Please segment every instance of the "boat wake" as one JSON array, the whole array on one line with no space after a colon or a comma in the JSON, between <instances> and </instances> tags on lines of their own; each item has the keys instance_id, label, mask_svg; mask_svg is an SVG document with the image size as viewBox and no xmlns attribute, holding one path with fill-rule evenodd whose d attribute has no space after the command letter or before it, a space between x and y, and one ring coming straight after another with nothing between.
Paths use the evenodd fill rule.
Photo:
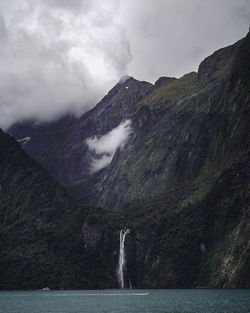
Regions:
<instances>
[{"instance_id":1,"label":"boat wake","mask_svg":"<svg viewBox=\"0 0 250 313\"><path fill-rule=\"evenodd\" d=\"M44 296L63 296L61 297L68 296L144 296L149 295L149 292L143 292L139 293L87 293L71 294L73 293L62 294L58 293L60 294L48 293L42 295Z\"/></svg>"}]
</instances>

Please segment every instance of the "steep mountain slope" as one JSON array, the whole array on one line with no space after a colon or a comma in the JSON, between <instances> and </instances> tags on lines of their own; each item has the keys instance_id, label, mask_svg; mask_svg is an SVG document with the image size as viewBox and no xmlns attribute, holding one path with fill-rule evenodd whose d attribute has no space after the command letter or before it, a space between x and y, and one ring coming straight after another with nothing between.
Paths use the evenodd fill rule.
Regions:
<instances>
[{"instance_id":1,"label":"steep mountain slope","mask_svg":"<svg viewBox=\"0 0 250 313\"><path fill-rule=\"evenodd\" d=\"M31 121L15 124L7 131L11 134L22 144L23 149L49 170L53 177L64 184L73 184L80 180L88 178L91 174L91 165L93 153L89 149L85 139L96 136L100 137L119 125L123 120L127 119L134 110L135 103L141 99L151 91L153 87L150 83L137 81L131 77L124 77L118 84L114 86L106 96L91 110L78 119L71 116L67 116L53 122L37 124L35 121ZM28 137L28 140L22 140Z\"/></svg>"},{"instance_id":2,"label":"steep mountain slope","mask_svg":"<svg viewBox=\"0 0 250 313\"><path fill-rule=\"evenodd\" d=\"M250 284L250 197L249 187L250 177L250 151L229 169L217 177L212 187L206 195L195 200L197 194L194 186L187 185L167 191L166 193L149 201L129 207L123 211L124 219L123 226L131 229L130 241L136 241L136 248L132 248L128 242L127 248L129 257L128 264L130 273L136 273L136 280L139 287L170 288L210 287L223 288L242 287L249 288ZM129 264L136 264L136 272L133 265Z\"/></svg>"},{"instance_id":3,"label":"steep mountain slope","mask_svg":"<svg viewBox=\"0 0 250 313\"><path fill-rule=\"evenodd\" d=\"M250 273L248 264L250 260L250 209L249 204L250 150L223 173L216 178L212 187L204 197L198 197L196 185L187 185L173 189L149 201L129 207L119 212L112 212L99 208L78 208L66 194L64 188L56 183L48 173L22 151L13 138L0 131L0 182L1 186L0 209L1 222L0 227L0 289L33 289L45 287L56 288L113 288L117 286L116 270L119 256L119 232L121 228L129 228L130 232L126 239L127 272L125 284L129 286L128 277L134 287L153 287L157 288L184 287L250 287ZM203 184L199 180L196 184Z\"/></svg>"},{"instance_id":4,"label":"steep mountain slope","mask_svg":"<svg viewBox=\"0 0 250 313\"><path fill-rule=\"evenodd\" d=\"M63 187L54 181L47 171L40 166L23 151L15 140L0 130L0 260L0 289L34 289L46 287L55 288L95 288L112 287L116 286L115 268L117 260L112 253L118 246L115 235L110 233L111 228L103 210L88 208L78 208L68 195Z\"/></svg>"},{"instance_id":5,"label":"steep mountain slope","mask_svg":"<svg viewBox=\"0 0 250 313\"><path fill-rule=\"evenodd\" d=\"M96 174L86 183L79 184L78 189L72 187L72 193L88 203L100 203L109 208L118 208L125 207L130 203L141 202L123 210L125 216L123 226L132 229L127 248L132 256L127 263L137 264L136 280L139 287L188 287L192 286L219 287L249 287L250 283L249 261L250 257L250 225L249 188L250 174L249 170L250 132L250 33L246 38L229 47L219 50L201 63L198 73L191 73L178 80L163 78L158 81L154 90L136 104L137 110L130 118L133 122L134 131L125 149L117 151L110 166ZM135 241L136 249L132 249L129 242ZM134 274L134 265L127 270Z\"/></svg>"},{"instance_id":6,"label":"steep mountain slope","mask_svg":"<svg viewBox=\"0 0 250 313\"><path fill-rule=\"evenodd\" d=\"M74 197L84 203L94 203L109 208L116 208L123 207L133 202L151 198L184 183L192 183L199 177L203 184L199 188L203 188L205 193L212 186L215 176L229 167L247 151L250 142L249 99L249 51L250 34L246 38L231 46L220 50L216 52L201 63L198 73L191 73L179 79L162 79L150 93L136 104L136 111L131 116L133 132L125 149L117 151L110 165L87 180L69 189Z\"/></svg>"},{"instance_id":7,"label":"steep mountain slope","mask_svg":"<svg viewBox=\"0 0 250 313\"><path fill-rule=\"evenodd\" d=\"M68 117L56 122L39 126L36 132L33 125L15 125L10 131L18 138L33 137L22 142L22 147L50 170L54 177L66 184L69 191L80 203L101 206L108 210L88 208L74 210L56 237L70 247L68 253L60 252L68 269L63 276L64 283L60 282L59 286L115 287L115 270L118 260L119 230L125 228L131 229L125 242L127 259L126 287L129 277L135 287L250 287L249 263L250 259L250 184L250 33L234 45L216 52L201 63L198 73L190 73L179 79L162 77L153 85L130 78L117 84L95 108L78 119ZM131 120L131 132L127 141L117 149L110 164L95 173L90 171L93 158L98 157L89 147L86 140L90 138L101 139L125 120ZM32 138L45 143L42 148L32 142ZM59 244L59 252L66 246ZM50 137L46 135L49 129ZM80 277L75 282L74 277Z\"/></svg>"},{"instance_id":8,"label":"steep mountain slope","mask_svg":"<svg viewBox=\"0 0 250 313\"><path fill-rule=\"evenodd\" d=\"M193 72L179 79L171 78L160 78L154 86L145 82L139 82L132 78L128 78L118 83L96 107L79 118L67 117L55 122L37 125L32 122L15 125L9 130L17 139L32 138L21 142L24 149L50 171L55 178L66 185L72 196L81 203L100 205L108 208L123 207L133 202L151 198L185 182L191 182L201 176L210 184L217 172L227 168L243 154L249 144L249 39L249 33L246 38L229 47L219 50L202 62L197 75ZM86 139L95 137L99 138L118 126L123 120L131 119L132 132L125 147L118 148L110 165L94 174L90 169L95 153L89 149Z\"/></svg>"}]
</instances>

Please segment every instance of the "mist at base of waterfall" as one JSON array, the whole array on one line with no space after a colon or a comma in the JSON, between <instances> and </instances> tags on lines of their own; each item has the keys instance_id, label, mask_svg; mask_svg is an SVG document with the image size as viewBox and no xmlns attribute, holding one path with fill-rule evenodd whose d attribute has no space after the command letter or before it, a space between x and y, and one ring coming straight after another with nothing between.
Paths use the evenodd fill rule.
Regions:
<instances>
[{"instance_id":1,"label":"mist at base of waterfall","mask_svg":"<svg viewBox=\"0 0 250 313\"><path fill-rule=\"evenodd\" d=\"M236 290L200 289L190 289L140 290L130 290L125 289L121 290L86 290L64 291L0 291L0 313L80 313L84 312L89 313L126 313L130 312L137 313L177 313L245 313L249 312L250 304L250 290L244 290L240 289Z\"/></svg>"}]
</instances>

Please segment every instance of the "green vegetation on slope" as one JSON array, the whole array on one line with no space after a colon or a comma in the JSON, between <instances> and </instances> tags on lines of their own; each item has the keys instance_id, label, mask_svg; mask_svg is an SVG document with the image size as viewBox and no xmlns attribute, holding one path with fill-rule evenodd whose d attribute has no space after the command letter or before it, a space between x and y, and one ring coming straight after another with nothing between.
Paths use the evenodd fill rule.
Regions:
<instances>
[{"instance_id":1,"label":"green vegetation on slope","mask_svg":"<svg viewBox=\"0 0 250 313\"><path fill-rule=\"evenodd\" d=\"M201 64L198 73L190 73L179 79L164 79L149 93L135 104L135 111L130 116L132 123L133 132L125 149L117 151L110 165L106 168L89 178L67 187L71 195L81 203L89 203L111 209L117 209L125 207L135 202L145 201L164 193L184 183L193 185L196 181L197 190L196 197L199 193L209 190L216 178L246 153L250 143L249 101L250 34L246 38L229 47L220 50L204 60ZM198 182L202 182L203 190L202 192Z\"/></svg>"},{"instance_id":2,"label":"green vegetation on slope","mask_svg":"<svg viewBox=\"0 0 250 313\"><path fill-rule=\"evenodd\" d=\"M49 288L112 288L116 286L115 272L118 260L120 229L127 227L130 231L126 238L127 272L125 280L128 286L128 275L134 287L158 288L219 287L250 287L250 206L250 96L250 33L246 38L231 46L216 52L201 63L198 73L191 73L179 79L161 78L154 87L140 82L142 88L135 98L132 93L125 96L132 101L128 111L127 107L115 106L127 91L125 87L116 86L98 106L98 113L103 114L106 127L110 118L114 124L119 122L122 115L132 119L133 132L126 147L117 151L110 165L96 174L69 187L71 194L86 204L97 205L80 208L73 203L62 186L55 182L47 172L27 156L13 139L1 132L0 137L0 252L0 289L51 287ZM73 130L79 135L85 130L91 133L91 112L81 118L82 128ZM138 82L130 78L129 84L136 87ZM99 111L105 103L109 109ZM97 128L100 133L111 129ZM75 142L72 148L77 149L79 142ZM79 138L71 133L68 138Z\"/></svg>"},{"instance_id":3,"label":"green vegetation on slope","mask_svg":"<svg viewBox=\"0 0 250 313\"><path fill-rule=\"evenodd\" d=\"M139 287L169 288L212 287L250 287L250 271L249 267L250 255L250 194L249 190L250 172L250 151L245 156L217 178L210 189L203 192L198 196L196 186L184 185L167 192L161 196L156 197L149 201L134 205L124 210L124 225L132 229L136 240L137 283Z\"/></svg>"},{"instance_id":4,"label":"green vegetation on slope","mask_svg":"<svg viewBox=\"0 0 250 313\"><path fill-rule=\"evenodd\" d=\"M26 154L15 140L0 130L0 259L0 289L34 289L46 287L55 288L101 288L114 287L116 283L115 272L113 263L117 261L112 254L115 249L112 244L114 236L110 233L108 220L105 219L103 210L91 208L79 208L69 197L64 188L53 179L46 170L39 165ZM94 246L89 234L99 234ZM94 225L99 216L100 225Z\"/></svg>"}]
</instances>

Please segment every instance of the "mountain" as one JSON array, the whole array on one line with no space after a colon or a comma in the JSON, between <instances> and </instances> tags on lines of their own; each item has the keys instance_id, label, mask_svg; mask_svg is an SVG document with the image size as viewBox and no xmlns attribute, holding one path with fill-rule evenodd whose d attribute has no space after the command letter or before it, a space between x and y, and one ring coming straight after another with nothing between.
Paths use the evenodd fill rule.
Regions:
<instances>
[{"instance_id":1,"label":"mountain","mask_svg":"<svg viewBox=\"0 0 250 313\"><path fill-rule=\"evenodd\" d=\"M115 268L117 263L117 256L113 257L113 252L118 249L119 243L112 229L103 209L87 207L79 208L68 195L64 187L55 181L48 172L27 155L15 140L0 130L0 260L0 289L37 289L47 287L55 289L66 288L104 288L116 286Z\"/></svg>"},{"instance_id":2,"label":"mountain","mask_svg":"<svg viewBox=\"0 0 250 313\"><path fill-rule=\"evenodd\" d=\"M67 115L56 121L44 123L38 123L34 121L27 121L13 125L8 131L11 134L19 141L26 152L37 160L41 164L48 169L55 179L66 185L72 184L92 176L90 169L91 167L92 153L87 146L86 139L96 136L101 136L115 128L124 120L128 118L134 109L135 103L141 99L152 90L152 84L145 82L140 82L131 77L126 77L119 82L93 109L89 111L80 118Z\"/></svg>"},{"instance_id":3,"label":"mountain","mask_svg":"<svg viewBox=\"0 0 250 313\"><path fill-rule=\"evenodd\" d=\"M250 195L249 191L250 171L250 149L247 154L216 178L210 190L205 192L201 188L197 190L194 186L186 184L168 191L162 195L141 203L133 205L123 210L123 225L132 230L127 246L128 258L128 269L130 273L135 273L138 286L146 288L195 288L199 287L206 288L250 288L250 246L249 242L250 234ZM136 242L136 248L131 248L129 242ZM205 182L196 181L204 187ZM136 272L134 265L136 261Z\"/></svg>"},{"instance_id":4,"label":"mountain","mask_svg":"<svg viewBox=\"0 0 250 313\"><path fill-rule=\"evenodd\" d=\"M197 73L190 73L179 79L165 79L158 85L145 97L136 104L135 112L131 116L133 132L125 149L117 151L109 167L99 172L88 181L78 185L77 189L71 189L72 195L84 202L94 203L109 208L125 207L129 204L151 198L186 183L191 184L198 179L204 182L207 187L201 186L197 187L207 190L211 187L216 176L224 171L245 154L249 146L249 67L249 48L250 34L246 38L232 46L219 50L202 62Z\"/></svg>"},{"instance_id":5,"label":"mountain","mask_svg":"<svg viewBox=\"0 0 250 313\"><path fill-rule=\"evenodd\" d=\"M36 125L34 121L13 125L9 130L22 145L23 149L49 170L55 179L63 183L73 198L80 204L95 206L103 209L85 209L94 214L93 219L83 209L79 209L66 225L70 225L68 238L73 238L72 229L77 225L78 234L84 230L85 238L93 238L94 244L87 244L88 252L96 256L88 262L95 262L97 268L101 268L107 279L102 278L103 285L113 287L115 283L115 271L118 260L119 230L127 228L131 231L126 237L127 272L124 285L129 286L129 279L137 288L244 287L250 288L250 271L248 266L250 259L250 209L249 205L250 157L250 32L246 37L231 46L218 50L202 62L197 73L193 72L178 78L161 77L154 85L146 82L140 82L131 77L124 78L90 111L79 118L66 116L57 121ZM74 255L80 255L76 247L71 256L78 265ZM86 254L81 264L88 264ZM99 262L93 261L101 255Z\"/></svg>"},{"instance_id":6,"label":"mountain","mask_svg":"<svg viewBox=\"0 0 250 313\"><path fill-rule=\"evenodd\" d=\"M185 182L193 182L199 177L203 177L210 184L218 171L222 172L240 157L245 152L249 142L248 103L249 33L246 38L229 47L219 50L202 62L197 73L193 72L179 79L162 77L153 85L130 78L120 82L108 93L96 107L78 119L67 117L55 122L38 125L30 122L13 126L9 131L19 140L28 137L32 137L28 142L24 141L22 145L27 152L51 172L54 178L66 185L72 196L82 204L90 203L108 208L123 207L134 202L149 199ZM110 165L94 174L91 170L93 155L86 142L87 138L99 138L119 126L121 122L130 119L132 131L125 148L117 148Z\"/></svg>"}]
</instances>

